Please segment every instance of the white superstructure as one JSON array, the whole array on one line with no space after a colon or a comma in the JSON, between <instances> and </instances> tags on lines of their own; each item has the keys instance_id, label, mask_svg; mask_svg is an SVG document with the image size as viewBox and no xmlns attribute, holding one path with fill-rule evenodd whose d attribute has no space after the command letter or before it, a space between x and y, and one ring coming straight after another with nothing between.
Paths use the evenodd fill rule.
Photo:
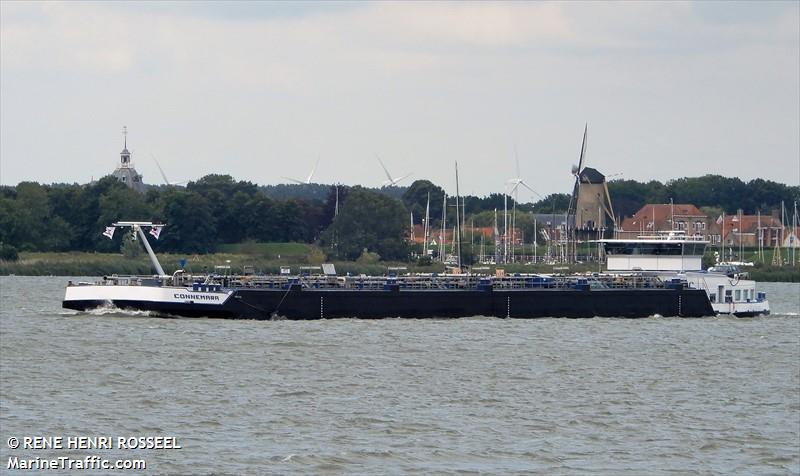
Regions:
<instances>
[{"instance_id":1,"label":"white superstructure","mask_svg":"<svg viewBox=\"0 0 800 476\"><path fill-rule=\"evenodd\" d=\"M668 234L653 236L641 236L636 239L614 239L600 240L606 252L607 268L609 272L650 272L666 279L678 277L685 280L691 288L706 290L710 303L717 314L730 314L740 316L769 314L769 305L765 293L756 291L756 283L734 266L715 266L706 271L702 270L702 258L708 241L687 236L681 232L672 232Z\"/></svg>"}]
</instances>

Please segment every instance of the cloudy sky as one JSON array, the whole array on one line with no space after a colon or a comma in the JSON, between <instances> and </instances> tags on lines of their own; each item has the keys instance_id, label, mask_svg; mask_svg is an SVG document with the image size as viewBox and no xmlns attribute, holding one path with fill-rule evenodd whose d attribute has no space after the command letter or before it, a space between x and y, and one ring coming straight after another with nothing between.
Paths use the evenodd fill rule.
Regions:
<instances>
[{"instance_id":1,"label":"cloudy sky","mask_svg":"<svg viewBox=\"0 0 800 476\"><path fill-rule=\"evenodd\" d=\"M393 174L429 179L454 191L453 163L458 160L462 192L480 195L502 191L505 181L515 176L515 156L519 158L521 176L541 195L571 191L570 166L577 162L584 123L589 122L587 164L609 175L642 181L714 174L750 179L760 177L796 186L800 179L800 2L496 3L268 3L158 2L24 3L0 2L0 184L12 185L24 180L83 183L111 172L119 160L124 124L136 167L148 183L163 181L152 157L156 157L170 180L190 180L215 172L262 184L284 183L282 176L305 178L320 157L314 182L378 185L386 179L375 157L378 153ZM527 191L520 200L536 198Z\"/></svg>"}]
</instances>

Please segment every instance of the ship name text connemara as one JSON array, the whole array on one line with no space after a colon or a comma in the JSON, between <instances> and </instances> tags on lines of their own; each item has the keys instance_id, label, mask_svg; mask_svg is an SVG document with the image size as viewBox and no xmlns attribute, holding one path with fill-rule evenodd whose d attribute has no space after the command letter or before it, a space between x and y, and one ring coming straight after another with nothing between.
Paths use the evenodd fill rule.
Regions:
<instances>
[{"instance_id":1,"label":"ship name text connemara","mask_svg":"<svg viewBox=\"0 0 800 476\"><path fill-rule=\"evenodd\" d=\"M205 300L208 301L219 301L220 297L217 295L193 294L179 293L174 293L174 298L179 299Z\"/></svg>"}]
</instances>

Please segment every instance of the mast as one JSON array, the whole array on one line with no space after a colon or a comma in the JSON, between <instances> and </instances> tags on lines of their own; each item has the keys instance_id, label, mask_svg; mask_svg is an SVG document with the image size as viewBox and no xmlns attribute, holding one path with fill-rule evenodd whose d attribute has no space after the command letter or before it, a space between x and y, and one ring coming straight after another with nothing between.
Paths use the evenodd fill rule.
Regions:
<instances>
[{"instance_id":1,"label":"mast","mask_svg":"<svg viewBox=\"0 0 800 476\"><path fill-rule=\"evenodd\" d=\"M721 250L721 262L725 263L725 213L723 209L722 218L722 223Z\"/></svg>"},{"instance_id":2,"label":"mast","mask_svg":"<svg viewBox=\"0 0 800 476\"><path fill-rule=\"evenodd\" d=\"M761 229L760 208L757 213L758 218L757 227L758 250L759 261L763 263L763 230Z\"/></svg>"},{"instance_id":3,"label":"mast","mask_svg":"<svg viewBox=\"0 0 800 476\"><path fill-rule=\"evenodd\" d=\"M423 231L424 235L424 252L427 257L428 244L429 242L429 235L430 227L429 223L430 217L430 192L428 192L427 197L426 210L425 214L424 229Z\"/></svg>"},{"instance_id":4,"label":"mast","mask_svg":"<svg viewBox=\"0 0 800 476\"><path fill-rule=\"evenodd\" d=\"M441 262L445 263L446 241L446 215L447 205L446 201L447 197L446 191L443 195L442 220L441 225L441 231L439 247L440 247L440 258Z\"/></svg>"},{"instance_id":5,"label":"mast","mask_svg":"<svg viewBox=\"0 0 800 476\"><path fill-rule=\"evenodd\" d=\"M781 256L781 262L783 262L782 251L782 247L784 242L785 236L784 237L785 229L785 223L787 222L785 214L785 205L783 199L781 202L781 221L780 246L779 248Z\"/></svg>"},{"instance_id":6,"label":"mast","mask_svg":"<svg viewBox=\"0 0 800 476\"><path fill-rule=\"evenodd\" d=\"M499 247L497 241L499 237L498 223L497 212L497 207L494 210L494 227L493 231L494 237L494 257L495 265L499 263Z\"/></svg>"},{"instance_id":7,"label":"mast","mask_svg":"<svg viewBox=\"0 0 800 476\"><path fill-rule=\"evenodd\" d=\"M794 267L796 263L796 254L798 245L797 242L798 241L797 230L798 213L797 206L797 201L794 201L793 226L792 233L793 233L792 252L792 263Z\"/></svg>"},{"instance_id":8,"label":"mast","mask_svg":"<svg viewBox=\"0 0 800 476\"><path fill-rule=\"evenodd\" d=\"M508 256L508 219L507 196L507 185L504 189L504 219L503 242L503 262L506 263Z\"/></svg>"},{"instance_id":9,"label":"mast","mask_svg":"<svg viewBox=\"0 0 800 476\"><path fill-rule=\"evenodd\" d=\"M455 237L457 241L456 249L457 257L457 265L459 269L459 273L462 265L461 260L461 231L459 215L459 205L460 195L459 190L458 169L457 160L455 163L456 192L456 229L457 233Z\"/></svg>"},{"instance_id":10,"label":"mast","mask_svg":"<svg viewBox=\"0 0 800 476\"><path fill-rule=\"evenodd\" d=\"M112 226L119 227L131 227L134 232L138 233L151 261L151 262L159 277L166 277L165 273L151 247L146 236L140 227L145 226L164 226L162 225L155 225L151 222L133 222L122 221L112 224Z\"/></svg>"},{"instance_id":11,"label":"mast","mask_svg":"<svg viewBox=\"0 0 800 476\"><path fill-rule=\"evenodd\" d=\"M335 188L336 194L335 206L334 213L334 217L338 216L339 210L339 188L338 183Z\"/></svg>"},{"instance_id":12,"label":"mast","mask_svg":"<svg viewBox=\"0 0 800 476\"><path fill-rule=\"evenodd\" d=\"M739 219L739 225L738 223L739 231L738 237L739 245L739 261L743 263L743 248L742 237L743 231L742 214L742 210L741 207L738 211Z\"/></svg>"},{"instance_id":13,"label":"mast","mask_svg":"<svg viewBox=\"0 0 800 476\"><path fill-rule=\"evenodd\" d=\"M673 198L670 198L671 219L671 231L674 231L674 207Z\"/></svg>"}]
</instances>

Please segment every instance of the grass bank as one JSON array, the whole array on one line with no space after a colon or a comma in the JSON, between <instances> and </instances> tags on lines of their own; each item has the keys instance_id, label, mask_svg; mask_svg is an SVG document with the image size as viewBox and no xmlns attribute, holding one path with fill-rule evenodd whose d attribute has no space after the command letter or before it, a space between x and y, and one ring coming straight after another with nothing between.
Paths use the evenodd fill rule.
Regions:
<instances>
[{"instance_id":1,"label":"grass bank","mask_svg":"<svg viewBox=\"0 0 800 476\"><path fill-rule=\"evenodd\" d=\"M287 265L296 274L303 266L318 266L327 260L323 250L316 246L300 243L247 243L221 246L218 253L201 255L158 253L159 260L165 271L170 274L180 267L181 259L186 261L185 269L193 274L214 271L216 266L229 266L232 273L241 273L245 266L251 266L256 273L274 274ZM57 252L21 252L17 261L0 261L0 275L19 275L96 276L114 274L150 274L154 272L146 254L142 251L137 256L127 257L117 253ZM366 274L379 275L389 273L391 268L401 267L410 272L444 272L444 267L438 263L427 266L398 262L381 262L373 263L342 261L333 261L339 274ZM754 267L745 268L757 282L800 282L800 266L775 267L757 263ZM572 265L536 265L508 264L501 267L508 273L578 273L599 271L596 263ZM482 273L495 274L495 266L483 267L476 265ZM709 256L708 261L713 263L713 258Z\"/></svg>"}]
</instances>

